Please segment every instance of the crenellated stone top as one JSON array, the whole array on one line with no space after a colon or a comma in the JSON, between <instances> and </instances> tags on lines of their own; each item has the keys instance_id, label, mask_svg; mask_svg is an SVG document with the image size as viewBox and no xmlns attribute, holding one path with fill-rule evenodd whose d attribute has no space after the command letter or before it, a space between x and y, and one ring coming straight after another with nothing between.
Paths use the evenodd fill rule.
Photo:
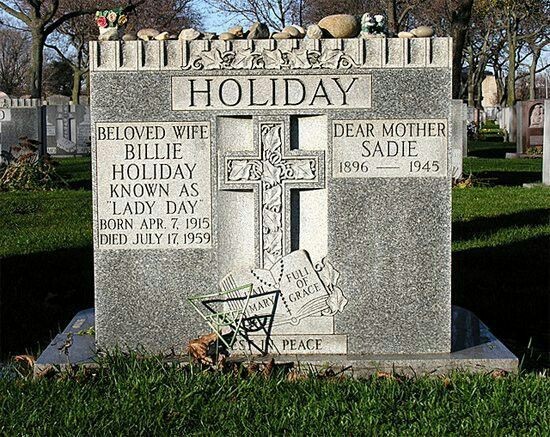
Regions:
<instances>
[{"instance_id":1,"label":"crenellated stone top","mask_svg":"<svg viewBox=\"0 0 550 437\"><path fill-rule=\"evenodd\" d=\"M16 108L35 107L39 107L42 103L40 99L20 98L10 98L8 99L0 99L0 108Z\"/></svg>"},{"instance_id":2,"label":"crenellated stone top","mask_svg":"<svg viewBox=\"0 0 550 437\"><path fill-rule=\"evenodd\" d=\"M352 39L313 39L209 41L205 40L185 41L174 40L160 41L90 41L91 71L152 71L172 70L176 71L211 70L289 70L403 68L450 68L452 61L452 38L375 38L369 39L356 38Z\"/></svg>"}]
</instances>

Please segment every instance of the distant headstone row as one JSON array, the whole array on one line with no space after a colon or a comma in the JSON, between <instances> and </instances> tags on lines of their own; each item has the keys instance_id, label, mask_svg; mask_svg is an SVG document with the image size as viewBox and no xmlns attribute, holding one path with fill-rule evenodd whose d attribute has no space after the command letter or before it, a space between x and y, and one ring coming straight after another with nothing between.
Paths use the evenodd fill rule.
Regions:
<instances>
[{"instance_id":1,"label":"distant headstone row","mask_svg":"<svg viewBox=\"0 0 550 437\"><path fill-rule=\"evenodd\" d=\"M43 145L43 151L53 156L63 156L86 155L90 154L90 113L88 105L71 105L67 97L61 96L63 99L56 97L45 104L38 99L14 99L10 98L0 99L0 150L5 153L9 152L10 148L17 145L20 138L25 137L38 141Z\"/></svg>"}]
</instances>

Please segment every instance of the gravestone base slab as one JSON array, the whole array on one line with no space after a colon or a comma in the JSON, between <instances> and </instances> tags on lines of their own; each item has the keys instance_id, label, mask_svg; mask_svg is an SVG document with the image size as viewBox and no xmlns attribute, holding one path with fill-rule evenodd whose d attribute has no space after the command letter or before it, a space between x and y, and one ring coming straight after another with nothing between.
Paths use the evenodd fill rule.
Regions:
<instances>
[{"instance_id":1,"label":"gravestone base slab","mask_svg":"<svg viewBox=\"0 0 550 437\"><path fill-rule=\"evenodd\" d=\"M34 373L39 374L48 368L54 366L61 369L75 365L88 365L93 364L97 353L95 342L95 337L92 332L95 326L95 310L92 308L78 312L65 329L54 338L35 362Z\"/></svg>"},{"instance_id":2,"label":"gravestone base slab","mask_svg":"<svg viewBox=\"0 0 550 437\"><path fill-rule=\"evenodd\" d=\"M453 305L452 312L452 352L444 354L411 354L377 355L283 355L255 357L257 361L266 362L273 358L277 364L293 364L306 370L312 367L319 369L332 368L336 374L341 371L355 377L365 377L380 371L409 376L434 375L446 374L457 370L479 373L488 373L494 370L503 370L507 372L517 372L519 359L490 332L487 326L468 310ZM93 336L88 334L89 330L94 327L94 308L78 312L63 332L57 335L35 363L35 375L52 365L62 369L74 365L93 365L96 357L96 348ZM239 356L229 360L235 362L250 361L247 357Z\"/></svg>"}]
</instances>

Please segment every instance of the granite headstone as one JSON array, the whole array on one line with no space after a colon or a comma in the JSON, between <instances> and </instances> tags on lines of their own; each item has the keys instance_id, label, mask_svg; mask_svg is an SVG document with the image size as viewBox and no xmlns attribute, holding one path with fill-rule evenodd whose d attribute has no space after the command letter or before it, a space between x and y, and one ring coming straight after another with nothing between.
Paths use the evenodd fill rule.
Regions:
<instances>
[{"instance_id":1,"label":"granite headstone","mask_svg":"<svg viewBox=\"0 0 550 437\"><path fill-rule=\"evenodd\" d=\"M53 156L64 156L85 155L90 153L91 149L90 136L90 113L88 105L81 105L61 104L51 105L46 106L46 126L47 152Z\"/></svg>"},{"instance_id":2,"label":"granite headstone","mask_svg":"<svg viewBox=\"0 0 550 437\"><path fill-rule=\"evenodd\" d=\"M19 144L19 138L24 137L35 140L40 141L41 137L41 102L37 99L2 99L0 102L0 151L9 152L10 148Z\"/></svg>"},{"instance_id":3,"label":"granite headstone","mask_svg":"<svg viewBox=\"0 0 550 437\"><path fill-rule=\"evenodd\" d=\"M451 167L450 162L451 40L446 38L387 39L345 40L140 41L91 43L91 97L94 191L94 229L97 343L102 347L144 347L150 351L182 350L190 339L209 331L207 325L189 305L187 297L252 283L254 300L246 311L265 311L265 304L272 307L267 351L285 354L422 354L451 352L450 264L451 260ZM257 298L262 292L276 291L278 304Z\"/></svg>"},{"instance_id":4,"label":"granite headstone","mask_svg":"<svg viewBox=\"0 0 550 437\"><path fill-rule=\"evenodd\" d=\"M535 153L539 154L543 144L544 116L544 100L528 100L530 101L517 102L516 107L518 124L517 133L517 153Z\"/></svg>"},{"instance_id":5,"label":"granite headstone","mask_svg":"<svg viewBox=\"0 0 550 437\"><path fill-rule=\"evenodd\" d=\"M462 100L453 100L451 106L451 133L452 173L451 171L452 177L455 180L462 178L463 172L463 159L467 154L467 125L468 121L467 106Z\"/></svg>"},{"instance_id":6,"label":"granite headstone","mask_svg":"<svg viewBox=\"0 0 550 437\"><path fill-rule=\"evenodd\" d=\"M547 114L544 118L544 133L543 156L543 168L542 183L546 185L550 185L550 100L544 100L544 113Z\"/></svg>"}]
</instances>

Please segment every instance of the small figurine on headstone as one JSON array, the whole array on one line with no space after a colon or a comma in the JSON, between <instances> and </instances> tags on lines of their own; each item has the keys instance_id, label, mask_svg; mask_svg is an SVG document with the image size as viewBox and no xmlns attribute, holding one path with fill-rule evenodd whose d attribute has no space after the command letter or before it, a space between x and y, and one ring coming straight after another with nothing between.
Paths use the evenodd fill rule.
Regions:
<instances>
[{"instance_id":1,"label":"small figurine on headstone","mask_svg":"<svg viewBox=\"0 0 550 437\"><path fill-rule=\"evenodd\" d=\"M386 21L384 15L378 14L373 16L369 13L365 13L362 17L361 22L361 32L360 36L363 38L384 37L387 35Z\"/></svg>"}]
</instances>

